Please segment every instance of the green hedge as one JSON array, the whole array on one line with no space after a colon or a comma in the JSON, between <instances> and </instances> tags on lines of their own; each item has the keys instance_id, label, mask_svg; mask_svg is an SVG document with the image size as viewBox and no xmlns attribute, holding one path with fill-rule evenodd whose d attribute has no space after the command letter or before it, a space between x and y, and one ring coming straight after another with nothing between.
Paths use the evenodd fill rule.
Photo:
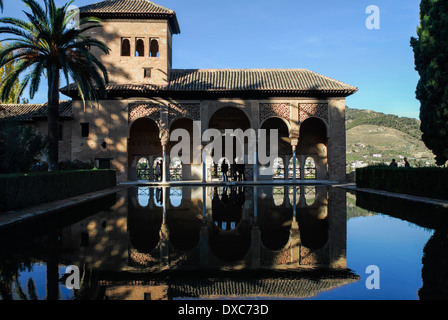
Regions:
<instances>
[{"instance_id":1,"label":"green hedge","mask_svg":"<svg viewBox=\"0 0 448 320\"><path fill-rule=\"evenodd\" d=\"M369 188L425 197L448 200L448 169L434 167L406 168L383 166L371 166L363 168L356 169L356 183L358 187L365 188Z\"/></svg>"},{"instance_id":2,"label":"green hedge","mask_svg":"<svg viewBox=\"0 0 448 320\"><path fill-rule=\"evenodd\" d=\"M66 171L46 172L23 174L16 174L0 175L0 212L14 210L34 205L51 201L59 200L115 186L116 184L116 170L78 170L76 171Z\"/></svg>"}]
</instances>

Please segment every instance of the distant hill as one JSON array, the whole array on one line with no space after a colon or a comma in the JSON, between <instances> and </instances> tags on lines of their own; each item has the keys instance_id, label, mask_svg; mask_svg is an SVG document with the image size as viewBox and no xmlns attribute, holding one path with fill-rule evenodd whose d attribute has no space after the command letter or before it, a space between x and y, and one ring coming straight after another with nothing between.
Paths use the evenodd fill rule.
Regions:
<instances>
[{"instance_id":1,"label":"distant hill","mask_svg":"<svg viewBox=\"0 0 448 320\"><path fill-rule=\"evenodd\" d=\"M348 171L351 171L355 167L369 164L388 163L394 158L399 162L406 156L413 166L419 166L430 165L434 163L434 156L430 150L428 150L421 139L420 122L416 119L380 113L370 110L346 108L347 161L349 166Z\"/></svg>"},{"instance_id":2,"label":"distant hill","mask_svg":"<svg viewBox=\"0 0 448 320\"><path fill-rule=\"evenodd\" d=\"M347 130L362 125L371 125L392 128L403 132L415 138L420 140L422 134L420 130L420 121L416 119L412 118L404 117L399 117L395 115L381 113L370 110L349 108L347 106L346 111L346 126Z\"/></svg>"}]
</instances>

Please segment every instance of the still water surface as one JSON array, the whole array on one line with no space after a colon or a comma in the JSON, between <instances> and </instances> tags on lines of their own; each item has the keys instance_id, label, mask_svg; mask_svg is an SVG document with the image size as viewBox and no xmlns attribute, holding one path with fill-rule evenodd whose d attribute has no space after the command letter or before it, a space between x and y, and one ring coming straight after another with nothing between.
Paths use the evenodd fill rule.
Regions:
<instances>
[{"instance_id":1,"label":"still water surface","mask_svg":"<svg viewBox=\"0 0 448 320\"><path fill-rule=\"evenodd\" d=\"M324 186L186 187L158 188L144 186L132 188L48 218L40 224L35 222L23 228L2 233L0 252L0 299L9 299L203 299L327 299L446 299L448 290L447 266L448 262L447 213L444 209L406 201L360 193L356 195L343 189ZM66 289L64 274L68 265L78 266L82 272L81 290ZM365 271L371 265L378 266L378 289L368 289L366 283L371 275Z\"/></svg>"}]
</instances>

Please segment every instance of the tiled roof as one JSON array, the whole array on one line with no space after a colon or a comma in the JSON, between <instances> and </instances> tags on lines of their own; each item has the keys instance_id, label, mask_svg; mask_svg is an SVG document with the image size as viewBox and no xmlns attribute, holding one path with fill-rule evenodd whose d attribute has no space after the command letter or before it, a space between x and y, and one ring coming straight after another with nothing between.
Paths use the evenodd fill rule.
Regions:
<instances>
[{"instance_id":1,"label":"tiled roof","mask_svg":"<svg viewBox=\"0 0 448 320\"><path fill-rule=\"evenodd\" d=\"M134 18L138 19L157 18L163 18L170 19L174 33L180 33L180 31L175 12L172 10L147 0L107 0L104 1L85 6L79 8L81 16L97 16L101 18Z\"/></svg>"},{"instance_id":2,"label":"tiled roof","mask_svg":"<svg viewBox=\"0 0 448 320\"><path fill-rule=\"evenodd\" d=\"M196 70L172 70L170 77L170 81L167 90L196 91L204 91L211 90L218 91L222 90L227 91L243 91L247 90L274 91L332 91L337 90L355 92L357 88L311 71L304 69L200 69Z\"/></svg>"},{"instance_id":3,"label":"tiled roof","mask_svg":"<svg viewBox=\"0 0 448 320\"><path fill-rule=\"evenodd\" d=\"M0 119L13 118L22 121L31 121L38 118L47 118L47 102L42 104L0 104ZM59 116L62 118L70 118L73 116L72 111L72 101L66 100L60 101L59 110Z\"/></svg>"},{"instance_id":4,"label":"tiled roof","mask_svg":"<svg viewBox=\"0 0 448 320\"><path fill-rule=\"evenodd\" d=\"M308 70L304 69L187 69L173 69L170 74L170 80L168 84L164 86L160 86L149 84L117 84L111 83L106 86L106 90L111 94L118 93L161 94L166 95L180 93L205 93L218 95L224 93L237 94L242 94L250 92L252 94L286 94L299 96L304 95L348 96L359 90L355 87ZM72 94L66 86L61 92L70 96L76 93L75 87L71 86Z\"/></svg>"}]
</instances>

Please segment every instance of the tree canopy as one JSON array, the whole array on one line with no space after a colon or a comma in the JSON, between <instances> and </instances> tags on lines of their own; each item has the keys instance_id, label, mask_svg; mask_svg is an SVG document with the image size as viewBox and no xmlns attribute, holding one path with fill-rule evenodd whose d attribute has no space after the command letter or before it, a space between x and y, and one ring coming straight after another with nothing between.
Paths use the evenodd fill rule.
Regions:
<instances>
[{"instance_id":1,"label":"tree canopy","mask_svg":"<svg viewBox=\"0 0 448 320\"><path fill-rule=\"evenodd\" d=\"M64 76L67 82L71 78L76 86L80 97L84 100L96 100L105 94L105 85L108 81L107 69L91 51L94 47L104 54L109 54L109 49L105 43L87 36L87 31L101 26L100 20L96 18L81 18L74 29L70 27L75 16L75 12L68 10L72 0L61 7L57 7L54 0L43 0L44 8L36 0L22 0L31 12L25 12L27 20L5 17L0 19L0 34L11 36L1 40L8 44L0 50L0 67L12 65L12 71L6 74L1 84L1 96L3 100L8 99L19 76L23 76L23 80L20 84L19 93L23 92L25 88L29 87L31 100L39 89L42 75L46 74L48 85L48 156L50 171L56 170L58 162L59 99L60 76Z\"/></svg>"},{"instance_id":2,"label":"tree canopy","mask_svg":"<svg viewBox=\"0 0 448 320\"><path fill-rule=\"evenodd\" d=\"M412 37L410 42L414 52L415 62L415 68L418 72L420 77L416 90L416 98L421 102L420 111L421 129L423 133L422 138L425 144L435 155L436 165L444 165L448 159L448 2L445 0L422 0L420 6L420 24L417 29L417 38Z\"/></svg>"}]
</instances>

